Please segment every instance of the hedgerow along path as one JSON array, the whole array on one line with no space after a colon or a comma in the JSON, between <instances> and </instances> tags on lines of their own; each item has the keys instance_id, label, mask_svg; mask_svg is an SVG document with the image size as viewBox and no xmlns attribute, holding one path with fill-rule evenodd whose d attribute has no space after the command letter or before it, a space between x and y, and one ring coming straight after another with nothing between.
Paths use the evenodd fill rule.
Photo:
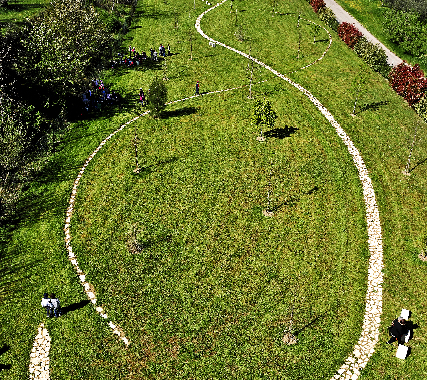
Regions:
<instances>
[{"instance_id":1,"label":"hedgerow along path","mask_svg":"<svg viewBox=\"0 0 427 380\"><path fill-rule=\"evenodd\" d=\"M359 175L364 185L365 202L368 194L368 198L372 199L375 205L375 197L374 193L369 191L369 184L371 188L372 186L365 167L357 150L342 130L340 130L339 124L335 122L332 116L309 92L287 78L270 67L255 59L237 50L227 46L219 42L215 42L219 45L225 47L254 61L272 72L280 78L285 80L305 94L327 118L336 129L340 136L346 144L355 161L362 169L358 167ZM95 155L109 139L139 117L136 117L111 134L108 138L104 140L96 150L89 157L79 174L76 180L70 200L70 206L67 212L67 218L65 227L66 237L66 243L69 257L73 264L88 297L96 306L96 296L92 285L86 281L84 273L80 270L76 259L72 251L71 242L71 236L69 230L74 201L77 190L78 183L85 169L91 160ZM122 330L111 321L109 321L109 325L125 344L128 345L129 341ZM209 9L200 15L196 23L196 29L206 38L214 42L214 40L205 35L200 28L200 22L203 16L209 11L224 3L224 1ZM353 353L357 358L364 359L364 351L362 346L359 353L356 347ZM95 308L99 314L108 321L108 318L102 307L98 306ZM375 206L372 211L367 205L367 214L373 216L374 226L375 224ZM370 235L370 250L377 240L374 235ZM376 283L368 280L369 284L373 284L377 290L380 289L380 282ZM377 299L374 306L381 308L381 301ZM381 231L378 218L378 224L379 238L381 235ZM368 218L368 232L369 234L371 224ZM186 100L193 97L176 100L175 102ZM378 275L370 272L370 277L374 277ZM353 366L355 371L362 366ZM369 322L371 319L365 316L365 320ZM378 256L374 261L378 264ZM360 364L363 365L363 360L359 360ZM373 301L368 296L371 305ZM361 345L365 341L359 341ZM222 90L213 92L214 94ZM369 288L368 289L368 295L370 295ZM372 261L373 255L370 256ZM324 56L324 55L316 61L316 62ZM369 183L365 186L365 182ZM350 357L347 361L351 361Z\"/></svg>"}]
</instances>

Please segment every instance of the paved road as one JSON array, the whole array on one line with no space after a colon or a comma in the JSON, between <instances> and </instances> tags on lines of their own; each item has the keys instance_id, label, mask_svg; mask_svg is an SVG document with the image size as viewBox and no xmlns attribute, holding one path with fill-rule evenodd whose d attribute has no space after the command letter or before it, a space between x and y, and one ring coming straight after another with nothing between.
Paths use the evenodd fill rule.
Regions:
<instances>
[{"instance_id":1,"label":"paved road","mask_svg":"<svg viewBox=\"0 0 427 380\"><path fill-rule=\"evenodd\" d=\"M324 0L328 8L332 9L336 17L339 22L346 22L355 25L358 30L363 33L363 34L367 39L375 44L379 44L386 53L388 63L393 66L396 66L403 61L386 47L377 39L358 21L352 16L348 13L338 4L333 0Z\"/></svg>"}]
</instances>

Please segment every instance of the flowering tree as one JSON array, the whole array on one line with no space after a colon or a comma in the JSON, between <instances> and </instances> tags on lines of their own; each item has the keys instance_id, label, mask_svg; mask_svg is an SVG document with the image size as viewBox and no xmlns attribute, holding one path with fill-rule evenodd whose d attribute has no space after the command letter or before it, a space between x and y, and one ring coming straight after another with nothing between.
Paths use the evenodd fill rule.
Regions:
<instances>
[{"instance_id":1,"label":"flowering tree","mask_svg":"<svg viewBox=\"0 0 427 380\"><path fill-rule=\"evenodd\" d=\"M363 35L354 25L349 23L344 22L339 25L338 30L338 34L341 39L352 49L353 49L355 45L362 36Z\"/></svg>"},{"instance_id":2,"label":"flowering tree","mask_svg":"<svg viewBox=\"0 0 427 380\"><path fill-rule=\"evenodd\" d=\"M427 90L427 80L424 76L423 72L418 64L412 67L405 62L402 62L390 72L389 78L389 82L392 88L412 106L419 101Z\"/></svg>"},{"instance_id":3,"label":"flowering tree","mask_svg":"<svg viewBox=\"0 0 427 380\"><path fill-rule=\"evenodd\" d=\"M43 87L48 89L50 93L59 96L68 93L77 94L84 84L84 79L92 74L106 56L110 56L110 50L113 42L94 7L88 6L86 0L55 0L37 17L29 20L22 34L22 45L24 49L21 59L20 72L27 77L31 77L34 82Z\"/></svg>"}]
</instances>

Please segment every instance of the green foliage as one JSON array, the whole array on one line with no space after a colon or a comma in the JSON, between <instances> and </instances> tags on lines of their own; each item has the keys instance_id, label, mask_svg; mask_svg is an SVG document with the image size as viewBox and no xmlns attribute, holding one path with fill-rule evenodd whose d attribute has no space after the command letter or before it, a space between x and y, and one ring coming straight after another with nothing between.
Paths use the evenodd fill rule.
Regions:
<instances>
[{"instance_id":1,"label":"green foliage","mask_svg":"<svg viewBox=\"0 0 427 380\"><path fill-rule=\"evenodd\" d=\"M321 9L320 7L318 14L320 19L326 24L333 30L336 31L338 30L339 22L338 22L334 13L330 8L326 7L322 7Z\"/></svg>"},{"instance_id":2,"label":"green foliage","mask_svg":"<svg viewBox=\"0 0 427 380\"><path fill-rule=\"evenodd\" d=\"M424 21L427 17L427 2L418 0L382 0L383 5L398 10L406 12L413 12L418 13Z\"/></svg>"},{"instance_id":3,"label":"green foliage","mask_svg":"<svg viewBox=\"0 0 427 380\"><path fill-rule=\"evenodd\" d=\"M387 62L387 56L384 50L378 45L376 45L366 39L366 37L361 37L358 41L354 47L354 50L358 56L364 60L374 71L379 72L383 77L387 78L391 68Z\"/></svg>"},{"instance_id":4,"label":"green foliage","mask_svg":"<svg viewBox=\"0 0 427 380\"><path fill-rule=\"evenodd\" d=\"M160 117L162 112L166 106L164 105L167 101L167 88L165 84L162 80L157 77L155 77L151 83L149 87L149 93L147 97L148 104L146 105L151 112L153 117Z\"/></svg>"},{"instance_id":5,"label":"green foliage","mask_svg":"<svg viewBox=\"0 0 427 380\"><path fill-rule=\"evenodd\" d=\"M111 54L112 40L94 7L86 5L86 0L55 0L36 18L29 20L22 34L22 45L24 50L22 54L20 68L21 75L31 79L36 84L48 89L51 94L55 94L59 98L63 98L65 94L77 94L83 87L85 83L85 78L92 75L103 61L104 57Z\"/></svg>"},{"instance_id":6,"label":"green foliage","mask_svg":"<svg viewBox=\"0 0 427 380\"><path fill-rule=\"evenodd\" d=\"M383 24L385 29L388 33L391 41L397 44L402 48L404 52L408 53L414 56L418 56L427 52L427 27L420 21L419 14L412 12L399 11L392 9L387 9L384 13L384 20Z\"/></svg>"},{"instance_id":7,"label":"green foliage","mask_svg":"<svg viewBox=\"0 0 427 380\"><path fill-rule=\"evenodd\" d=\"M264 125L270 128L273 128L277 118L277 114L273 109L270 100L263 100L257 99L254 103L252 112L251 121L254 125L260 126Z\"/></svg>"},{"instance_id":8,"label":"green foliage","mask_svg":"<svg viewBox=\"0 0 427 380\"><path fill-rule=\"evenodd\" d=\"M414 108L418 115L422 117L427 124L427 97L425 94L414 106Z\"/></svg>"}]
</instances>

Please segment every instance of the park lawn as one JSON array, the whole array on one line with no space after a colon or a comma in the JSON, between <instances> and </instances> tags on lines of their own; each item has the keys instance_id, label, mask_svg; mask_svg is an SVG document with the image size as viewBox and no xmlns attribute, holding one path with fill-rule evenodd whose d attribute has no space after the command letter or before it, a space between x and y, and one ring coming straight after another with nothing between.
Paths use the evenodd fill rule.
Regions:
<instances>
[{"instance_id":1,"label":"park lawn","mask_svg":"<svg viewBox=\"0 0 427 380\"><path fill-rule=\"evenodd\" d=\"M248 89L205 96L167 107L166 118L155 122L146 116L129 126L102 149L89 166L81 182L72 223L73 246L80 265L96 288L98 300L132 340L127 350L88 304L58 320L46 320L52 339L52 378L216 378L239 377L324 378L333 374L353 348L359 336L363 316L368 258L366 227L360 183L349 155L331 127L301 93L270 74L256 70L256 80L269 80L253 88L256 95L270 99L279 116L276 128L295 127L295 132L282 139L269 138L265 146L254 141L258 131L250 126ZM309 89L334 115L361 151L374 182L384 234L385 274L383 341L387 340L386 327L402 306L411 309L419 326L425 322L424 265L416 258L425 229L425 129L421 129L413 160L418 165L408 179L401 174L417 117L380 77L373 72L356 118L350 116L353 96L348 85L357 74L360 61L335 35L332 47L323 60L308 69L292 74L291 78ZM2 256L2 280L1 338L11 347L1 357L3 364L11 363L11 369L0 374L13 379L26 377L32 341L44 313L37 307L45 290L58 292L65 306L85 300L85 296L66 258L62 232L69 194L80 167L101 140L138 112L132 106L139 87L147 88L154 75L163 75L162 70L136 69L105 72L105 79L125 94L129 106L123 111L76 123L39 179L30 186L20 206L20 217L3 240L9 239ZM188 13L194 21L202 6L193 11L183 2L180 11L180 28L174 30L174 10L162 2L143 2L139 22L123 43L146 49L170 42L175 55L169 59L167 84L171 101L193 94L195 80L201 80L201 92L248 84L246 60L219 47L211 50L206 41L194 33L194 58L190 62L187 25ZM397 366L392 347L379 345L362 378L424 378L425 335L418 329L411 344L413 355ZM296 46L260 38L263 26L250 18L257 15L250 2L234 2L256 26L251 47L261 61L269 59L272 45L277 62L269 62L281 72L293 71ZM232 44L233 26L216 31L212 23L221 7L204 17L201 28L208 34L241 50L242 42ZM260 216L265 205L270 165L276 214L271 220ZM280 342L283 330L289 326L291 308L299 344L287 347ZM268 15L289 32L289 42L298 41L292 16ZM145 247L140 254L132 254L126 249L130 233L136 228ZM134 175L133 128L137 127L142 174ZM305 44L301 60L311 61L311 52L322 44ZM304 11L305 18L317 19L304 0L294 4ZM290 12L288 3L278 13Z\"/></svg>"},{"instance_id":2,"label":"park lawn","mask_svg":"<svg viewBox=\"0 0 427 380\"><path fill-rule=\"evenodd\" d=\"M399 57L412 65L419 64L425 72L427 69L427 62L425 58L423 59L418 58L403 52L399 46L390 40L383 27L384 16L383 15L387 7L383 6L381 0L336 0L337 3L341 5L344 9L354 17L382 43Z\"/></svg>"},{"instance_id":3,"label":"park lawn","mask_svg":"<svg viewBox=\"0 0 427 380\"><path fill-rule=\"evenodd\" d=\"M27 18L32 16L41 11L50 2L47 0L11 0L7 6L0 7L0 28L2 23L10 23L19 24Z\"/></svg>"}]
</instances>

